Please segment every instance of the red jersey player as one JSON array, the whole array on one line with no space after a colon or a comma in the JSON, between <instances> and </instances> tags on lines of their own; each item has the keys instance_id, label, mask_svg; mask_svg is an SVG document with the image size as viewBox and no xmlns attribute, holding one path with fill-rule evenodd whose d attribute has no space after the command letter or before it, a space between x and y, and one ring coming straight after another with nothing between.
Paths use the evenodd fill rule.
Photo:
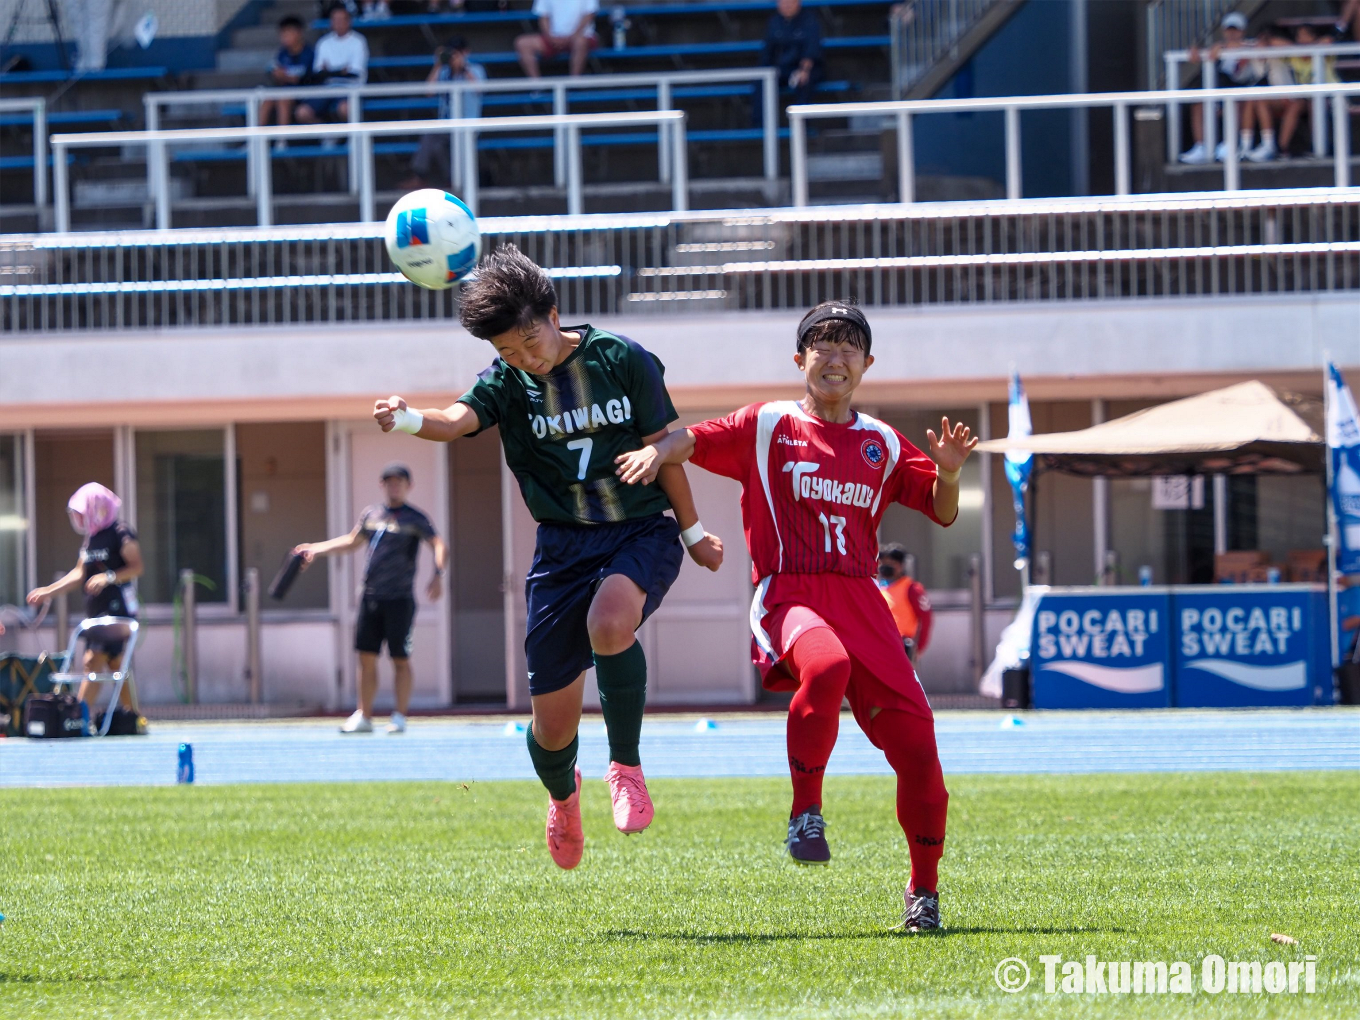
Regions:
<instances>
[{"instance_id":1,"label":"red jersey player","mask_svg":"<svg viewBox=\"0 0 1360 1020\"><path fill-rule=\"evenodd\" d=\"M948 798L936 749L932 713L904 649L888 606L875 583L878 525L888 503L899 502L946 526L957 517L960 469L978 439L944 419L939 436L929 430L930 458L886 424L850 408L855 390L872 362L870 325L858 308L830 301L813 308L800 323L795 361L806 380L804 399L749 405L721 419L702 422L618 458L620 478L630 483L651 483L661 465L688 461L742 483L743 521L756 587L751 613L754 656L768 690L794 690L786 734L794 794L787 846L795 862L826 864L830 857L821 810L823 774L836 739L842 698L847 696L857 722L874 745L882 749L898 777L897 815L908 842L912 871L905 893L904 927L914 932L939 928L937 868L943 849Z\"/></svg>"}]
</instances>

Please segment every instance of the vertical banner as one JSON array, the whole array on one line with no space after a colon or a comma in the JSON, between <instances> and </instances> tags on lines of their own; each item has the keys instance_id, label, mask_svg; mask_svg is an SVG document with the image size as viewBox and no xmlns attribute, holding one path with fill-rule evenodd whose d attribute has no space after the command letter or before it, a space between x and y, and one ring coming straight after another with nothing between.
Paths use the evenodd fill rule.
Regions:
<instances>
[{"instance_id":1,"label":"vertical banner","mask_svg":"<svg viewBox=\"0 0 1360 1020\"><path fill-rule=\"evenodd\" d=\"M1033 454L1025 451L1008 451L1004 455L1005 474L1012 490L1016 521L1013 537L1016 569L1025 570L1030 558L1030 537L1025 506L1025 497L1032 469ZM1008 439L1027 437L1032 434L1031 416L1026 394L1017 372L1013 368L1009 385Z\"/></svg>"},{"instance_id":2,"label":"vertical banner","mask_svg":"<svg viewBox=\"0 0 1360 1020\"><path fill-rule=\"evenodd\" d=\"M1336 521L1339 541L1336 546L1336 568L1343 574L1360 573L1360 422L1352 393L1335 365L1329 361L1327 368L1327 391L1326 439L1331 470L1331 499Z\"/></svg>"}]
</instances>

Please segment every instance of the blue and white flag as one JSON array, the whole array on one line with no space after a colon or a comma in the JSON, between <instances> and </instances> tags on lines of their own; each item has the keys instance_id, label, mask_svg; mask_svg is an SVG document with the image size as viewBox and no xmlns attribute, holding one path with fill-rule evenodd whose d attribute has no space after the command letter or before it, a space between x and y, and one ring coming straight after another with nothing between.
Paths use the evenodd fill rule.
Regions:
<instances>
[{"instance_id":1,"label":"blue and white flag","mask_svg":"<svg viewBox=\"0 0 1360 1020\"><path fill-rule=\"evenodd\" d=\"M1331 496L1340 540L1336 552L1337 569L1344 574L1360 573L1360 422L1355 401L1349 388L1335 365L1329 362L1327 368L1327 397L1326 438L1331 465Z\"/></svg>"},{"instance_id":2,"label":"blue and white flag","mask_svg":"<svg viewBox=\"0 0 1360 1020\"><path fill-rule=\"evenodd\" d=\"M1012 489L1016 520L1013 538L1016 554L1015 569L1024 569L1030 557L1030 538L1025 507L1025 495L1032 470L1033 454L1025 451L1007 451L1004 460L1005 473ZM1008 440L1032 435L1032 426L1029 406L1025 392L1017 372L1013 370L1009 385Z\"/></svg>"}]
</instances>

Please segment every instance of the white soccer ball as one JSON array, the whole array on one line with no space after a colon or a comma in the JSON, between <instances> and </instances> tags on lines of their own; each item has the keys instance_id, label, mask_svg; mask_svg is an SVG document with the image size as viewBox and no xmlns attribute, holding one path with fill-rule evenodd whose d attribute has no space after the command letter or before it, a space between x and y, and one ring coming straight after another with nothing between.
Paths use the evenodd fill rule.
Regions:
<instances>
[{"instance_id":1,"label":"white soccer ball","mask_svg":"<svg viewBox=\"0 0 1360 1020\"><path fill-rule=\"evenodd\" d=\"M388 213L385 228L385 241L389 257L407 279L422 287L433 290L446 289L467 276L476 266L480 251L480 233L474 215L460 199L439 189L422 189L403 196Z\"/></svg>"}]
</instances>

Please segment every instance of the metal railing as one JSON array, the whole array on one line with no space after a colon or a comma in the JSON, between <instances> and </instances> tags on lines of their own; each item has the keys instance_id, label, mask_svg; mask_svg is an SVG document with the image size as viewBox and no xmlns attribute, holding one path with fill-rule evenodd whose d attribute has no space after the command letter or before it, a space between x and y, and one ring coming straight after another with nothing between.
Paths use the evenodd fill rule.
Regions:
<instances>
[{"instance_id":1,"label":"metal railing","mask_svg":"<svg viewBox=\"0 0 1360 1020\"><path fill-rule=\"evenodd\" d=\"M465 135L462 199L476 213L478 201L477 137L480 133L550 129L563 137L566 150L568 213L583 213L583 173L581 157L581 131L585 129L655 124L659 133L670 133L674 153L686 154L685 131L686 113L674 110L555 116L376 122L241 128L219 128L53 135L50 140L54 154L54 215L56 232L70 231L70 201L67 160L69 148L147 146L148 192L154 197L157 229L168 229L172 225L169 180L169 150L173 145L194 142L244 143L256 149L254 192L258 226L272 225L272 166L260 151L273 139L323 139L349 135L358 138L359 159L356 164L361 221L375 219L375 193L372 137L379 135L405 135L449 132ZM679 212L687 209L688 183L687 160L677 157L671 172L672 209Z\"/></svg>"},{"instance_id":2,"label":"metal railing","mask_svg":"<svg viewBox=\"0 0 1360 1020\"><path fill-rule=\"evenodd\" d=\"M1360 291L1360 189L1284 189L1230 194L1168 195L789 209L480 219L484 251L513 241L553 277L563 314L584 322L598 316L796 309L837 297L875 306L982 304ZM141 230L11 236L0 239L0 332L38 336L72 330L94 331L457 321L458 288L430 292L406 283L387 258L380 222L159 231Z\"/></svg>"},{"instance_id":3,"label":"metal railing","mask_svg":"<svg viewBox=\"0 0 1360 1020\"><path fill-rule=\"evenodd\" d=\"M880 117L896 123L900 202L914 202L915 176L912 130L915 115L967 112L1000 112L1004 114L1006 199L1015 201L1023 197L1021 165L1021 115L1022 110L1112 108L1114 121L1113 141L1116 196L1131 192L1132 170L1129 107L1134 106L1169 105L1190 100L1205 101L1330 97L1334 143L1335 187L1349 187L1349 124L1347 99L1360 95L1360 83L1243 88L1025 96L998 98L948 99L791 106L787 109L790 125L790 156L793 203L796 208L808 205L807 121L816 118ZM1233 192L1240 189L1239 155L1236 146L1229 145L1224 162L1224 189ZM1223 107L1225 134L1235 138L1237 127L1236 102L1224 102Z\"/></svg>"},{"instance_id":4,"label":"metal railing","mask_svg":"<svg viewBox=\"0 0 1360 1020\"><path fill-rule=\"evenodd\" d=\"M1279 46L1226 49L1219 50L1218 59L1241 59L1259 62L1296 57L1310 57L1313 84L1325 83L1327 57L1360 55L1360 43L1298 46ZM1312 97L1312 146L1315 157L1326 156L1325 97L1319 94ZM1166 123L1168 135L1168 157L1173 158L1179 150L1180 129L1179 102L1169 102ZM1171 50L1164 54L1167 82L1180 86L1180 65L1190 61L1190 52L1186 50ZM1209 50L1202 50L1199 56L1202 89L1211 90L1217 87L1217 61L1210 56ZM1211 99L1203 101L1204 144L1212 153L1216 142L1216 128Z\"/></svg>"},{"instance_id":5,"label":"metal railing","mask_svg":"<svg viewBox=\"0 0 1360 1020\"><path fill-rule=\"evenodd\" d=\"M891 57L894 95L900 98L939 61L956 53L959 42L985 13L1004 4L1013 4L1016 0L910 0L895 6L890 13Z\"/></svg>"},{"instance_id":6,"label":"metal railing","mask_svg":"<svg viewBox=\"0 0 1360 1020\"><path fill-rule=\"evenodd\" d=\"M1158 77L1165 68L1158 65L1157 55L1167 50L1187 47L1208 39L1217 29L1224 14L1240 6L1240 0L1150 0L1146 8L1146 23L1147 85L1148 89L1177 87L1180 83L1172 79L1159 81Z\"/></svg>"},{"instance_id":7,"label":"metal railing","mask_svg":"<svg viewBox=\"0 0 1360 1020\"><path fill-rule=\"evenodd\" d=\"M35 205L41 209L47 204L47 168L48 142L46 108L46 100L39 97L26 97L22 98L0 98L0 112L30 112L33 118L32 142L33 150L33 192Z\"/></svg>"},{"instance_id":8,"label":"metal railing","mask_svg":"<svg viewBox=\"0 0 1360 1020\"><path fill-rule=\"evenodd\" d=\"M244 104L246 127L260 126L260 104L281 99L342 98L347 101L349 123L362 123L364 99L440 95L449 96L453 119L464 119L468 94L523 94L529 102L535 97L550 95L553 115L566 116L572 97L605 90L643 86L657 89L657 111L673 110L677 86L752 82L759 86L762 109L763 174L768 181L776 180L779 172L778 127L778 71L773 68L737 68L739 69L597 75L586 77L545 77L530 81L523 79L439 82L416 81L348 86L257 87L248 89L148 92L143 97L147 130L160 130L165 107ZM672 156L666 132L658 132L658 153L662 182L670 181ZM451 161L455 189L464 185L460 175L466 161L456 135L451 138ZM554 148L554 180L557 187L566 186L567 166L562 138ZM351 181L358 182L356 143L351 144ZM253 192L255 152L247 153L247 176Z\"/></svg>"}]
</instances>

